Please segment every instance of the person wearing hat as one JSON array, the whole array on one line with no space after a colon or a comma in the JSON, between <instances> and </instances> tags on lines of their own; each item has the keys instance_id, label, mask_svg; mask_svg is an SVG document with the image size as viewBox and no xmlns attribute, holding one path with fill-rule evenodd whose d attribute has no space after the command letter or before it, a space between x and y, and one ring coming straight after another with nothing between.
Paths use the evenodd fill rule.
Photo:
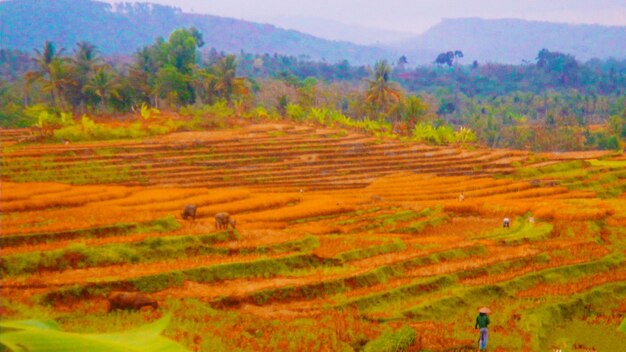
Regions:
<instances>
[{"instance_id":1,"label":"person wearing hat","mask_svg":"<svg viewBox=\"0 0 626 352\"><path fill-rule=\"evenodd\" d=\"M486 350L487 346L488 336L488 326L490 322L488 315L491 311L488 307L484 307L479 310L479 314L476 319L475 328L480 330L479 347L481 351Z\"/></svg>"}]
</instances>

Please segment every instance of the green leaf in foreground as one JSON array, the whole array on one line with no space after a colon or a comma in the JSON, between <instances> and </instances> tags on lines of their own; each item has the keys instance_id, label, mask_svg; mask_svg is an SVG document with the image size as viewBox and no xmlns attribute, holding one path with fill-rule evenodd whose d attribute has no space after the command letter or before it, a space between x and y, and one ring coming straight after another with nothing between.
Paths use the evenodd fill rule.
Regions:
<instances>
[{"instance_id":1,"label":"green leaf in foreground","mask_svg":"<svg viewBox=\"0 0 626 352\"><path fill-rule=\"evenodd\" d=\"M185 351L187 350L175 342L160 335L169 323L170 316L168 315L154 322L124 333L88 334L83 334L61 331L54 322L33 320L15 321L6 321L0 322L0 328L2 332L0 336L0 344L12 351L45 351L54 352L77 351L108 351L112 352L121 351L143 351L170 352Z\"/></svg>"}]
</instances>

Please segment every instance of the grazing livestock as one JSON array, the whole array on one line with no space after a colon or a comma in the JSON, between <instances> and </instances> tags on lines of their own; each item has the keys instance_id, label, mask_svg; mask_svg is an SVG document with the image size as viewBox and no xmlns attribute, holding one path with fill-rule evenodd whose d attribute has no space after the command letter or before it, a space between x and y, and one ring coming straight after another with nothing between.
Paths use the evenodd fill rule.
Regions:
<instances>
[{"instance_id":1,"label":"grazing livestock","mask_svg":"<svg viewBox=\"0 0 626 352\"><path fill-rule=\"evenodd\" d=\"M190 204L187 205L186 204L181 213L182 218L185 220L190 217L194 222L196 217L196 212L197 208L196 205Z\"/></svg>"},{"instance_id":2,"label":"grazing livestock","mask_svg":"<svg viewBox=\"0 0 626 352\"><path fill-rule=\"evenodd\" d=\"M111 292L108 297L109 305L109 312L110 312L116 309L125 310L139 310L143 307L150 306L157 310L158 306L158 302L143 294L138 292Z\"/></svg>"},{"instance_id":3,"label":"grazing livestock","mask_svg":"<svg viewBox=\"0 0 626 352\"><path fill-rule=\"evenodd\" d=\"M230 226L234 229L236 226L236 221L232 219L231 219L229 214L224 212L220 212L222 213L217 213L215 216L215 225L216 229L226 229Z\"/></svg>"}]
</instances>

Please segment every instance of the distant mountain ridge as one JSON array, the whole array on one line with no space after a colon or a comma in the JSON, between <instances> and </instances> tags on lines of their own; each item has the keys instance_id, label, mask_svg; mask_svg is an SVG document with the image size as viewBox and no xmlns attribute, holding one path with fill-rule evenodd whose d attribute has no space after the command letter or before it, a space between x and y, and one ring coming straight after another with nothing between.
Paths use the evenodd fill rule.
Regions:
<instances>
[{"instance_id":1,"label":"distant mountain ridge","mask_svg":"<svg viewBox=\"0 0 626 352\"><path fill-rule=\"evenodd\" d=\"M292 30L286 30L269 25L209 15L189 14L172 7L143 3L111 5L107 3L89 0L11 0L0 2L0 48L9 48L32 52L34 48L40 49L46 40L52 40L58 47L73 48L78 41L88 41L96 45L103 54L131 54L141 47L153 43L158 36L167 38L172 31L177 28L194 26L202 32L207 50L212 47L220 51L238 53L242 50L257 54L279 54L335 62L346 59L355 64L371 63L379 59L394 57L391 52L382 48L322 39Z\"/></svg>"},{"instance_id":2,"label":"distant mountain ridge","mask_svg":"<svg viewBox=\"0 0 626 352\"><path fill-rule=\"evenodd\" d=\"M362 45L379 45L390 44L411 39L417 35L413 33L382 29L368 26L346 24L342 22L320 18L300 16L279 16L262 19L266 22L288 29L292 29L326 39L333 40L346 41Z\"/></svg>"},{"instance_id":3,"label":"distant mountain ridge","mask_svg":"<svg viewBox=\"0 0 626 352\"><path fill-rule=\"evenodd\" d=\"M17 49L29 52L41 48L46 40L51 40L58 46L71 50L80 40L94 43L104 55L131 54L141 47L153 43L158 36L167 38L174 29L193 26L202 32L206 44L203 50L215 49L236 54L242 51L255 54L278 54L327 61L333 63L346 59L352 64L372 64L379 59L386 59L393 63L402 55L406 56L410 65L432 64L439 53L448 51L461 50L464 54L461 64L469 64L476 60L480 63L486 62L520 64L526 61L532 62L542 48L572 54L579 60L585 61L594 58L607 58L626 59L626 26L613 27L596 25L576 25L508 19L491 20L476 18L446 19L421 35L394 44L373 46L359 45L347 42L323 39L297 31L284 29L271 25L209 15L183 13L180 9L147 3L125 3L113 5L93 0L0 0L0 49ZM393 32L381 32L376 35L388 35Z\"/></svg>"},{"instance_id":4,"label":"distant mountain ridge","mask_svg":"<svg viewBox=\"0 0 626 352\"><path fill-rule=\"evenodd\" d=\"M593 58L607 58L626 59L626 26L610 26L554 23L509 19L460 18L462 19L446 19L416 38L401 42L389 47L402 53L415 63L428 63L434 60L433 55L444 51L460 49L466 58L461 62L468 63L474 61L519 64L524 60L533 61L542 48L571 54L583 62Z\"/></svg>"}]
</instances>

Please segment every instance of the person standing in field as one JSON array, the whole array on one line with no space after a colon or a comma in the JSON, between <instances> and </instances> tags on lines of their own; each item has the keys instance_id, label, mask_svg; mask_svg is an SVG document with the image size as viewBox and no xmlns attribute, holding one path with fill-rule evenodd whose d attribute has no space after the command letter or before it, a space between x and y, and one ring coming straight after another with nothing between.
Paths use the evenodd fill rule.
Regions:
<instances>
[{"instance_id":1,"label":"person standing in field","mask_svg":"<svg viewBox=\"0 0 626 352\"><path fill-rule=\"evenodd\" d=\"M486 350L487 346L488 336L488 326L490 322L488 315L491 311L488 307L484 307L479 310L479 314L476 319L475 325L475 329L480 329L479 344L479 349L482 351Z\"/></svg>"},{"instance_id":2,"label":"person standing in field","mask_svg":"<svg viewBox=\"0 0 626 352\"><path fill-rule=\"evenodd\" d=\"M507 217L506 216L503 220L503 228L509 228L510 226L510 219Z\"/></svg>"},{"instance_id":3,"label":"person standing in field","mask_svg":"<svg viewBox=\"0 0 626 352\"><path fill-rule=\"evenodd\" d=\"M460 200L458 201L463 201L465 197L464 194L464 192L461 192L458 199Z\"/></svg>"}]
</instances>

